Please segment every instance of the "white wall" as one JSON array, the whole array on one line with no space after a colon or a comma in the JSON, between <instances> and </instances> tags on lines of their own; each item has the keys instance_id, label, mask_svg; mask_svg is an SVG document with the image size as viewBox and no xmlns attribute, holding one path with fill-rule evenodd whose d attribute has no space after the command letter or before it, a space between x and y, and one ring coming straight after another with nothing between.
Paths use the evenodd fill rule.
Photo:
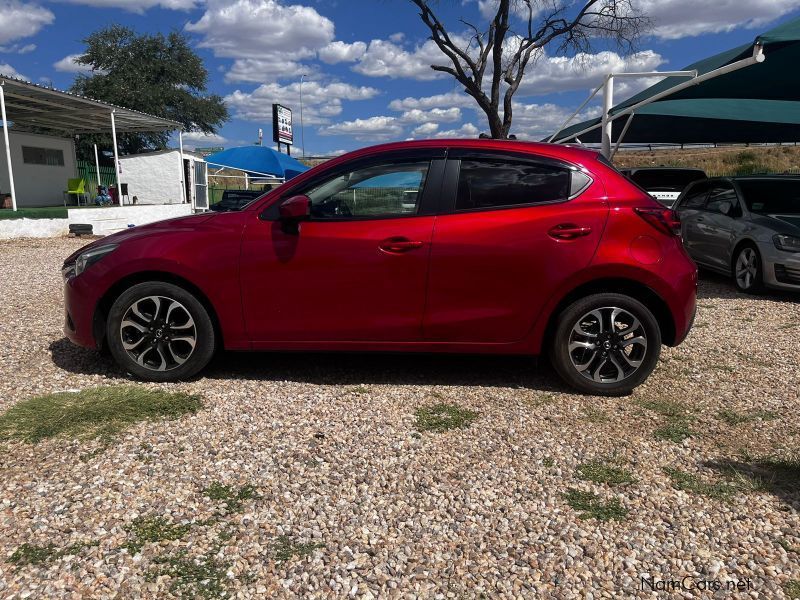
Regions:
<instances>
[{"instance_id":1,"label":"white wall","mask_svg":"<svg viewBox=\"0 0 800 600\"><path fill-rule=\"evenodd\" d=\"M63 138L29 133L15 132L10 128L9 135L12 163L18 207L56 206L64 203L63 193L67 188L67 180L76 177L77 170L74 143L71 138ZM27 146L62 150L64 157L64 166L35 165L23 163L22 145ZM10 187L4 145L0 143L0 190L3 194L10 193Z\"/></svg>"},{"instance_id":2,"label":"white wall","mask_svg":"<svg viewBox=\"0 0 800 600\"><path fill-rule=\"evenodd\" d=\"M107 235L125 229L130 225L142 225L165 219L189 215L193 212L189 204L163 205L152 206L119 206L91 208L80 208L68 210L68 224L80 223L93 225L93 235Z\"/></svg>"},{"instance_id":3,"label":"white wall","mask_svg":"<svg viewBox=\"0 0 800 600\"><path fill-rule=\"evenodd\" d=\"M121 171L120 182L128 184L129 199L132 201L133 196L137 196L139 204L175 204L183 202L181 186L180 153L176 150L172 151L142 154L120 157Z\"/></svg>"}]
</instances>

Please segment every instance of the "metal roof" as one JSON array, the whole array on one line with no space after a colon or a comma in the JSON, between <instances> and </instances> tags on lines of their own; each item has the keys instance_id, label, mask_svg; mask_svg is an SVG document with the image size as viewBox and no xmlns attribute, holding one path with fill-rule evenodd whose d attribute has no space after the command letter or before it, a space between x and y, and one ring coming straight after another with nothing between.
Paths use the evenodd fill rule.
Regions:
<instances>
[{"instance_id":1,"label":"metal roof","mask_svg":"<svg viewBox=\"0 0 800 600\"><path fill-rule=\"evenodd\" d=\"M0 82L3 86L8 121L22 127L33 127L58 131L66 134L97 133L111 132L110 113L114 112L117 132L152 132L182 129L182 125L178 122L71 93L43 86L0 74Z\"/></svg>"}]
</instances>

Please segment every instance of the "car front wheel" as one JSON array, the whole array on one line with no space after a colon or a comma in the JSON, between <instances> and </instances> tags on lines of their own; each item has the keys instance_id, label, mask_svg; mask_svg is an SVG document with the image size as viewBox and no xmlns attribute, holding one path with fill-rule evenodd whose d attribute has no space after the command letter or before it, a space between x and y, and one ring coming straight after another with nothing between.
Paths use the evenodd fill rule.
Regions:
<instances>
[{"instance_id":1,"label":"car front wheel","mask_svg":"<svg viewBox=\"0 0 800 600\"><path fill-rule=\"evenodd\" d=\"M106 335L109 350L116 361L123 369L144 380L161 382L185 379L194 375L207 365L213 355L215 346L215 334L213 324L205 307L191 293L180 287L166 282L145 282L133 286L121 294L112 305L107 322Z\"/></svg>"},{"instance_id":2,"label":"car front wheel","mask_svg":"<svg viewBox=\"0 0 800 600\"><path fill-rule=\"evenodd\" d=\"M734 280L737 288L741 291L747 293L756 293L761 289L763 280L761 261L758 251L754 246L746 245L739 250L734 260Z\"/></svg>"},{"instance_id":3,"label":"car front wheel","mask_svg":"<svg viewBox=\"0 0 800 600\"><path fill-rule=\"evenodd\" d=\"M577 301L565 308L559 315L551 348L551 360L555 369L568 384L583 392L597 395L616 396L628 394L648 377L654 368L660 355L661 339L660 330L654 316L647 307L635 299L625 295L612 293L592 295Z\"/></svg>"}]
</instances>

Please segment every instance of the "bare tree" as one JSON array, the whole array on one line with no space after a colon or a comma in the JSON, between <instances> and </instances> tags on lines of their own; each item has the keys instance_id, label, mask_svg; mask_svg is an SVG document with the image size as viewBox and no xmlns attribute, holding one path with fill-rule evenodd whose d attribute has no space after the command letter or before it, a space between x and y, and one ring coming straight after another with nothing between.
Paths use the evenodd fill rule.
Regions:
<instances>
[{"instance_id":1,"label":"bare tree","mask_svg":"<svg viewBox=\"0 0 800 600\"><path fill-rule=\"evenodd\" d=\"M555 52L589 52L597 39L607 39L625 51L632 51L636 41L649 25L649 20L633 7L634 0L584 0L576 3L559 0L497 0L497 9L487 28L483 29L462 19L461 22L469 33L468 41L464 42L463 37L449 33L432 9L430 0L411 0L420 10L420 17L431 33L430 38L450 61L452 65L430 65L433 70L452 75L476 101L487 117L492 138L507 139L511 128L513 115L512 100L522 81L527 67L545 48L554 48ZM510 21L521 24L519 32L513 29ZM488 85L484 87L484 79L488 79Z\"/></svg>"}]
</instances>

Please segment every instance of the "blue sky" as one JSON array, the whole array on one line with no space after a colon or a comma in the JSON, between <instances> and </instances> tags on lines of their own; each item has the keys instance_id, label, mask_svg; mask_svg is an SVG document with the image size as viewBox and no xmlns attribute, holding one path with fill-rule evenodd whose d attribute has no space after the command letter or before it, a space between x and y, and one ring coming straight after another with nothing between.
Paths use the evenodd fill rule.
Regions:
<instances>
[{"instance_id":1,"label":"blue sky","mask_svg":"<svg viewBox=\"0 0 800 600\"><path fill-rule=\"evenodd\" d=\"M428 39L415 7L407 0L0 0L0 72L67 89L79 68L69 58L83 51L82 38L96 29L118 22L141 32L184 31L206 63L210 75L209 90L224 96L232 117L216 136L187 135L187 146L235 146L255 142L259 126L264 129L266 144L271 136L271 102L280 102L294 109L296 154L300 154L299 100L300 74L307 73L303 89L306 155L333 154L377 142L418 137L474 136L487 129L484 115L450 78L432 73L430 63L446 61ZM676 69L726 48L749 42L761 31L800 14L799 0L630 0L652 19L654 27L633 56L622 56L600 43L592 54L579 57L542 55L531 67L516 97L514 131L519 137L537 139L551 132L590 93L605 72ZM494 0L442 0L433 4L456 36L464 31L458 19L485 24ZM618 99L648 84L643 80L636 88L617 85Z\"/></svg>"}]
</instances>

